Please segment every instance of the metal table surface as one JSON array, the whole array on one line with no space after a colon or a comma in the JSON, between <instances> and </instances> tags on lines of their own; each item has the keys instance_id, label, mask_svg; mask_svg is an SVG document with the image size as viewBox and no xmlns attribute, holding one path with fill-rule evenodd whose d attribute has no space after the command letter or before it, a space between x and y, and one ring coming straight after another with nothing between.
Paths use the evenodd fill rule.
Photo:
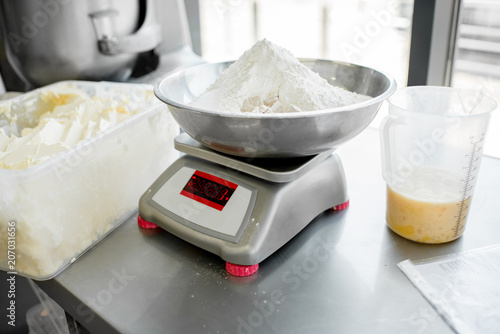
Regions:
<instances>
[{"instance_id":1,"label":"metal table surface","mask_svg":"<svg viewBox=\"0 0 500 334\"><path fill-rule=\"evenodd\" d=\"M135 217L131 218L55 278L36 283L89 331L99 333L374 333L452 333L452 331L396 265L404 259L418 260L500 243L500 226L497 214L500 190L500 160L484 157L466 230L463 236L454 242L440 245L424 245L405 240L390 231L385 224L385 184L381 176L378 131L368 129L336 151L343 161L349 189L350 206L347 210L322 213L298 235L261 264L258 273L242 279L227 274L222 259L195 247L161 230L142 230L137 225Z\"/></svg>"}]
</instances>

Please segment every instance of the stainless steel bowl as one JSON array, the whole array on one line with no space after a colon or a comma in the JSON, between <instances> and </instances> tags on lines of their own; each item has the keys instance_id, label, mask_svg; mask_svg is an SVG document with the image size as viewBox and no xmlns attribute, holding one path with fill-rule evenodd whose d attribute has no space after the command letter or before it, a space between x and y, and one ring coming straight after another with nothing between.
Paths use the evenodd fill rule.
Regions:
<instances>
[{"instance_id":1,"label":"stainless steel bowl","mask_svg":"<svg viewBox=\"0 0 500 334\"><path fill-rule=\"evenodd\" d=\"M294 113L266 114L245 113L237 114L218 113L189 106L190 102L204 91L232 62L228 62L198 65L167 76L155 88L155 95L168 105L173 116L183 130L202 144L222 153L244 157L289 157L313 155L337 147L354 137L367 127L376 115L382 102L396 90L396 81L383 73L370 68L348 63L324 60L300 59L301 62L333 85L355 92L373 97L363 102L343 107L316 111L307 111Z\"/></svg>"}]
</instances>

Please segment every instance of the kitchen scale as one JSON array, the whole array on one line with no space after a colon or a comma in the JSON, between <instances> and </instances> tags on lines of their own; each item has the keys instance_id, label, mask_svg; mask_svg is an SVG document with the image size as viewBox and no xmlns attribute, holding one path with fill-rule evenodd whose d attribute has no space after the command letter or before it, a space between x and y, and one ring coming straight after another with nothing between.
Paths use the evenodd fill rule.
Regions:
<instances>
[{"instance_id":1,"label":"kitchen scale","mask_svg":"<svg viewBox=\"0 0 500 334\"><path fill-rule=\"evenodd\" d=\"M245 276L253 274L261 262L291 239L321 213L330 209L340 210L348 207L347 189L344 171L339 157L331 150L313 156L288 158L243 158L220 153L204 146L183 132L176 137L174 147L185 154L176 160L151 186L142 196L139 202L138 224L144 228L161 228L186 241L219 256L226 261L226 268L232 275Z\"/></svg>"}]
</instances>

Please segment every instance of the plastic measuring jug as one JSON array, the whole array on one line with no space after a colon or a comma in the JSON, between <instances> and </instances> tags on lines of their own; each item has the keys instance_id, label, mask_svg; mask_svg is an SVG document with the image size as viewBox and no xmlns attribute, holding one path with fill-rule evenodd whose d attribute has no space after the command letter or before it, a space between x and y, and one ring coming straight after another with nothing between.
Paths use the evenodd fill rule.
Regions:
<instances>
[{"instance_id":1,"label":"plastic measuring jug","mask_svg":"<svg viewBox=\"0 0 500 334\"><path fill-rule=\"evenodd\" d=\"M457 239L464 231L481 160L485 138L491 114L496 109L496 101L477 91L431 86L414 86L400 89L387 99L389 106L389 114L384 118L380 129L383 177L387 184L387 197L386 220L388 226L396 233L410 240L425 243L442 243Z\"/></svg>"}]
</instances>

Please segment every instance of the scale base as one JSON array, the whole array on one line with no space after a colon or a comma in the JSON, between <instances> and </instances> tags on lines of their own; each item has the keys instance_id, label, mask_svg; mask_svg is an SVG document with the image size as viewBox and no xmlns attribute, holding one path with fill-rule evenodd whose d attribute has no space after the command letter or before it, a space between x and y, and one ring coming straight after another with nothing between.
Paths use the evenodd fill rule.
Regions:
<instances>
[{"instance_id":1,"label":"scale base","mask_svg":"<svg viewBox=\"0 0 500 334\"><path fill-rule=\"evenodd\" d=\"M226 271L233 276L244 277L250 276L257 272L259 267L259 263L252 265L240 265L228 262L226 262ZM151 222L144 220L139 214L137 218L138 222L138 227L146 229L154 229L159 227L159 226ZM338 211L347 209L349 206L349 199L347 202L337 205L331 208L332 211Z\"/></svg>"},{"instance_id":2,"label":"scale base","mask_svg":"<svg viewBox=\"0 0 500 334\"><path fill-rule=\"evenodd\" d=\"M242 265L231 263L226 261L225 267L227 272L233 276L244 277L250 276L257 272L260 264L246 265ZM144 220L139 214L137 217L138 227L145 229L154 229L159 228L159 226L151 222ZM346 202L335 206L329 209L335 211L339 211L347 209L349 206L349 199Z\"/></svg>"}]
</instances>

